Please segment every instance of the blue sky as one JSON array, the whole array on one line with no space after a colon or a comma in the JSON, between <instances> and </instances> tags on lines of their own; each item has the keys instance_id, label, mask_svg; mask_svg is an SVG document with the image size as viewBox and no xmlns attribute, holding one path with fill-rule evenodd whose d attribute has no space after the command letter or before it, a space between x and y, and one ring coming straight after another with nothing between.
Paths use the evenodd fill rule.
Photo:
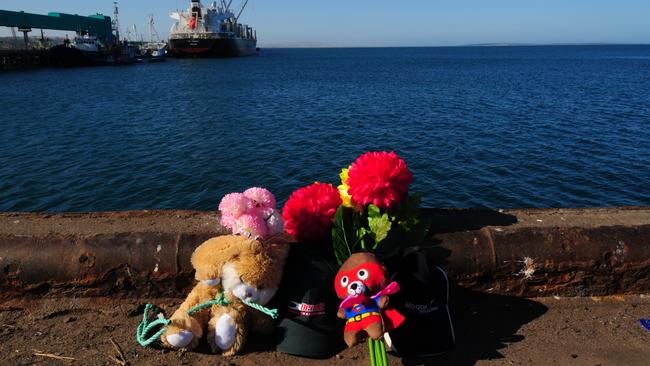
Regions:
<instances>
[{"instance_id":1,"label":"blue sky","mask_svg":"<svg viewBox=\"0 0 650 366\"><path fill-rule=\"evenodd\" d=\"M412 0L408 1L366 0L250 0L249 5L241 20L257 29L261 46L437 46L492 43L650 43L650 0ZM188 6L190 0L121 0L120 5L120 21L123 28L136 24L139 30L145 31L147 14L154 13L157 31L166 38L172 21L168 16L169 11ZM44 13L51 11L87 15L99 12L110 15L112 11L112 1L108 0L1 0L0 9ZM0 34L7 35L7 29L1 29ZM234 0L235 5L242 0Z\"/></svg>"}]
</instances>

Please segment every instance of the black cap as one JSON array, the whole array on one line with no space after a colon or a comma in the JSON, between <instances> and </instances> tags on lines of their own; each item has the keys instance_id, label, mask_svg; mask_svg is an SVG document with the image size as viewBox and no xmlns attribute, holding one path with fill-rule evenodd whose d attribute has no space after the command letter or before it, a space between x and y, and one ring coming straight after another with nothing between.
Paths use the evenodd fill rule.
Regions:
<instances>
[{"instance_id":1,"label":"black cap","mask_svg":"<svg viewBox=\"0 0 650 366\"><path fill-rule=\"evenodd\" d=\"M293 244L285 266L283 279L278 295L281 317L277 329L278 341L277 350L284 353L313 358L328 358L333 356L344 348L343 337L343 321L336 316L339 301L334 290L334 279L336 272L333 266L316 253L305 248L308 244Z\"/></svg>"},{"instance_id":2,"label":"black cap","mask_svg":"<svg viewBox=\"0 0 650 366\"><path fill-rule=\"evenodd\" d=\"M443 353L452 349L455 343L454 331L448 306L449 284L447 276L444 270L433 263L424 249L415 248L405 253L394 279L400 284L400 291L396 294L391 296L391 303L406 319L399 328L389 333L393 349L399 356L417 356L424 357Z\"/></svg>"}]
</instances>

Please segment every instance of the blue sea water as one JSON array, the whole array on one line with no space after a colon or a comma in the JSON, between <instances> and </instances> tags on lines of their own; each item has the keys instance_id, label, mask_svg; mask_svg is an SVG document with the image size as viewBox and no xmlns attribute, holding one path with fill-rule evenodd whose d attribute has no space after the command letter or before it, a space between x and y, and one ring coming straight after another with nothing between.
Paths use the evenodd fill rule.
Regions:
<instances>
[{"instance_id":1,"label":"blue sea water","mask_svg":"<svg viewBox=\"0 0 650 366\"><path fill-rule=\"evenodd\" d=\"M422 192L426 207L537 207L650 205L650 46L553 46L541 47L368 48L364 49L265 49L256 57L235 59L173 60L160 64L97 68L33 70L0 74L0 211L81 211L176 208L189 209L215 209L222 195L252 186L264 186L274 191L282 203L294 189L316 181L338 183L338 171L366 150L394 150L404 158L416 177L411 190Z\"/></svg>"}]
</instances>

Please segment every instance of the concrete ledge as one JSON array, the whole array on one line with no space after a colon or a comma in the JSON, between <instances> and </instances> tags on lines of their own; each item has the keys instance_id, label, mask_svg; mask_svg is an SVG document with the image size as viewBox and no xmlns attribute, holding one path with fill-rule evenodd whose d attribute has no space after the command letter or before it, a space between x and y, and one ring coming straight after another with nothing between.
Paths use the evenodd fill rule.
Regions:
<instances>
[{"instance_id":1,"label":"concrete ledge","mask_svg":"<svg viewBox=\"0 0 650 366\"><path fill-rule=\"evenodd\" d=\"M452 279L462 286L478 291L521 296L576 296L650 293L650 207L622 207L597 209L443 210L426 210L433 219L432 255L439 261L444 262ZM138 211L133 212L57 214L25 213L0 213L0 301L21 297L80 297L97 296L180 297L193 283L190 256L194 248L207 238L227 233L219 224L217 213L189 211Z\"/></svg>"},{"instance_id":2,"label":"concrete ledge","mask_svg":"<svg viewBox=\"0 0 650 366\"><path fill-rule=\"evenodd\" d=\"M497 222L473 226L470 231L456 230L445 232L444 228L438 227L436 236L441 242L438 250L438 258L446 256L450 273L459 285L480 291L529 297L540 296L602 296L606 295L647 293L650 289L650 207L626 207L621 208L587 209L539 209L505 210L501 214L516 218L516 222L509 225ZM461 215L471 215L471 211L456 211ZM527 257L530 265L526 266Z\"/></svg>"}]
</instances>

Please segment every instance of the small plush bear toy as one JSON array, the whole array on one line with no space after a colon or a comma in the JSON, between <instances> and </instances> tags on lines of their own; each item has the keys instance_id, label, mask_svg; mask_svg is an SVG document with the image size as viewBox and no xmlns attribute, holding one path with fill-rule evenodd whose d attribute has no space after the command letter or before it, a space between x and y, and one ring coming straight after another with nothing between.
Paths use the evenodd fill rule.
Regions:
<instances>
[{"instance_id":1,"label":"small plush bear toy","mask_svg":"<svg viewBox=\"0 0 650 366\"><path fill-rule=\"evenodd\" d=\"M344 341L350 348L358 343L363 332L373 339L378 340L383 336L384 332L395 329L404 321L404 317L388 305L388 296L398 291L399 287L395 281L387 285L386 270L372 253L354 253L342 265L335 279L335 287L337 295L343 301L337 313L338 317L347 320L344 329Z\"/></svg>"},{"instance_id":2,"label":"small plush bear toy","mask_svg":"<svg viewBox=\"0 0 650 366\"><path fill-rule=\"evenodd\" d=\"M249 305L266 305L274 295L280 283L284 264L289 248L288 243L280 236L267 239L263 242L237 235L225 235L208 240L195 249L191 259L192 264L196 271L197 284L177 310L171 317L171 323L160 338L165 346L175 349L190 349L197 346L204 333L208 331L207 340L213 352L220 352L227 357L237 354L243 347L250 329L265 333L271 333L274 325L272 319ZM194 312L189 311L199 305L221 297L226 302L222 305L217 304Z\"/></svg>"}]
</instances>

